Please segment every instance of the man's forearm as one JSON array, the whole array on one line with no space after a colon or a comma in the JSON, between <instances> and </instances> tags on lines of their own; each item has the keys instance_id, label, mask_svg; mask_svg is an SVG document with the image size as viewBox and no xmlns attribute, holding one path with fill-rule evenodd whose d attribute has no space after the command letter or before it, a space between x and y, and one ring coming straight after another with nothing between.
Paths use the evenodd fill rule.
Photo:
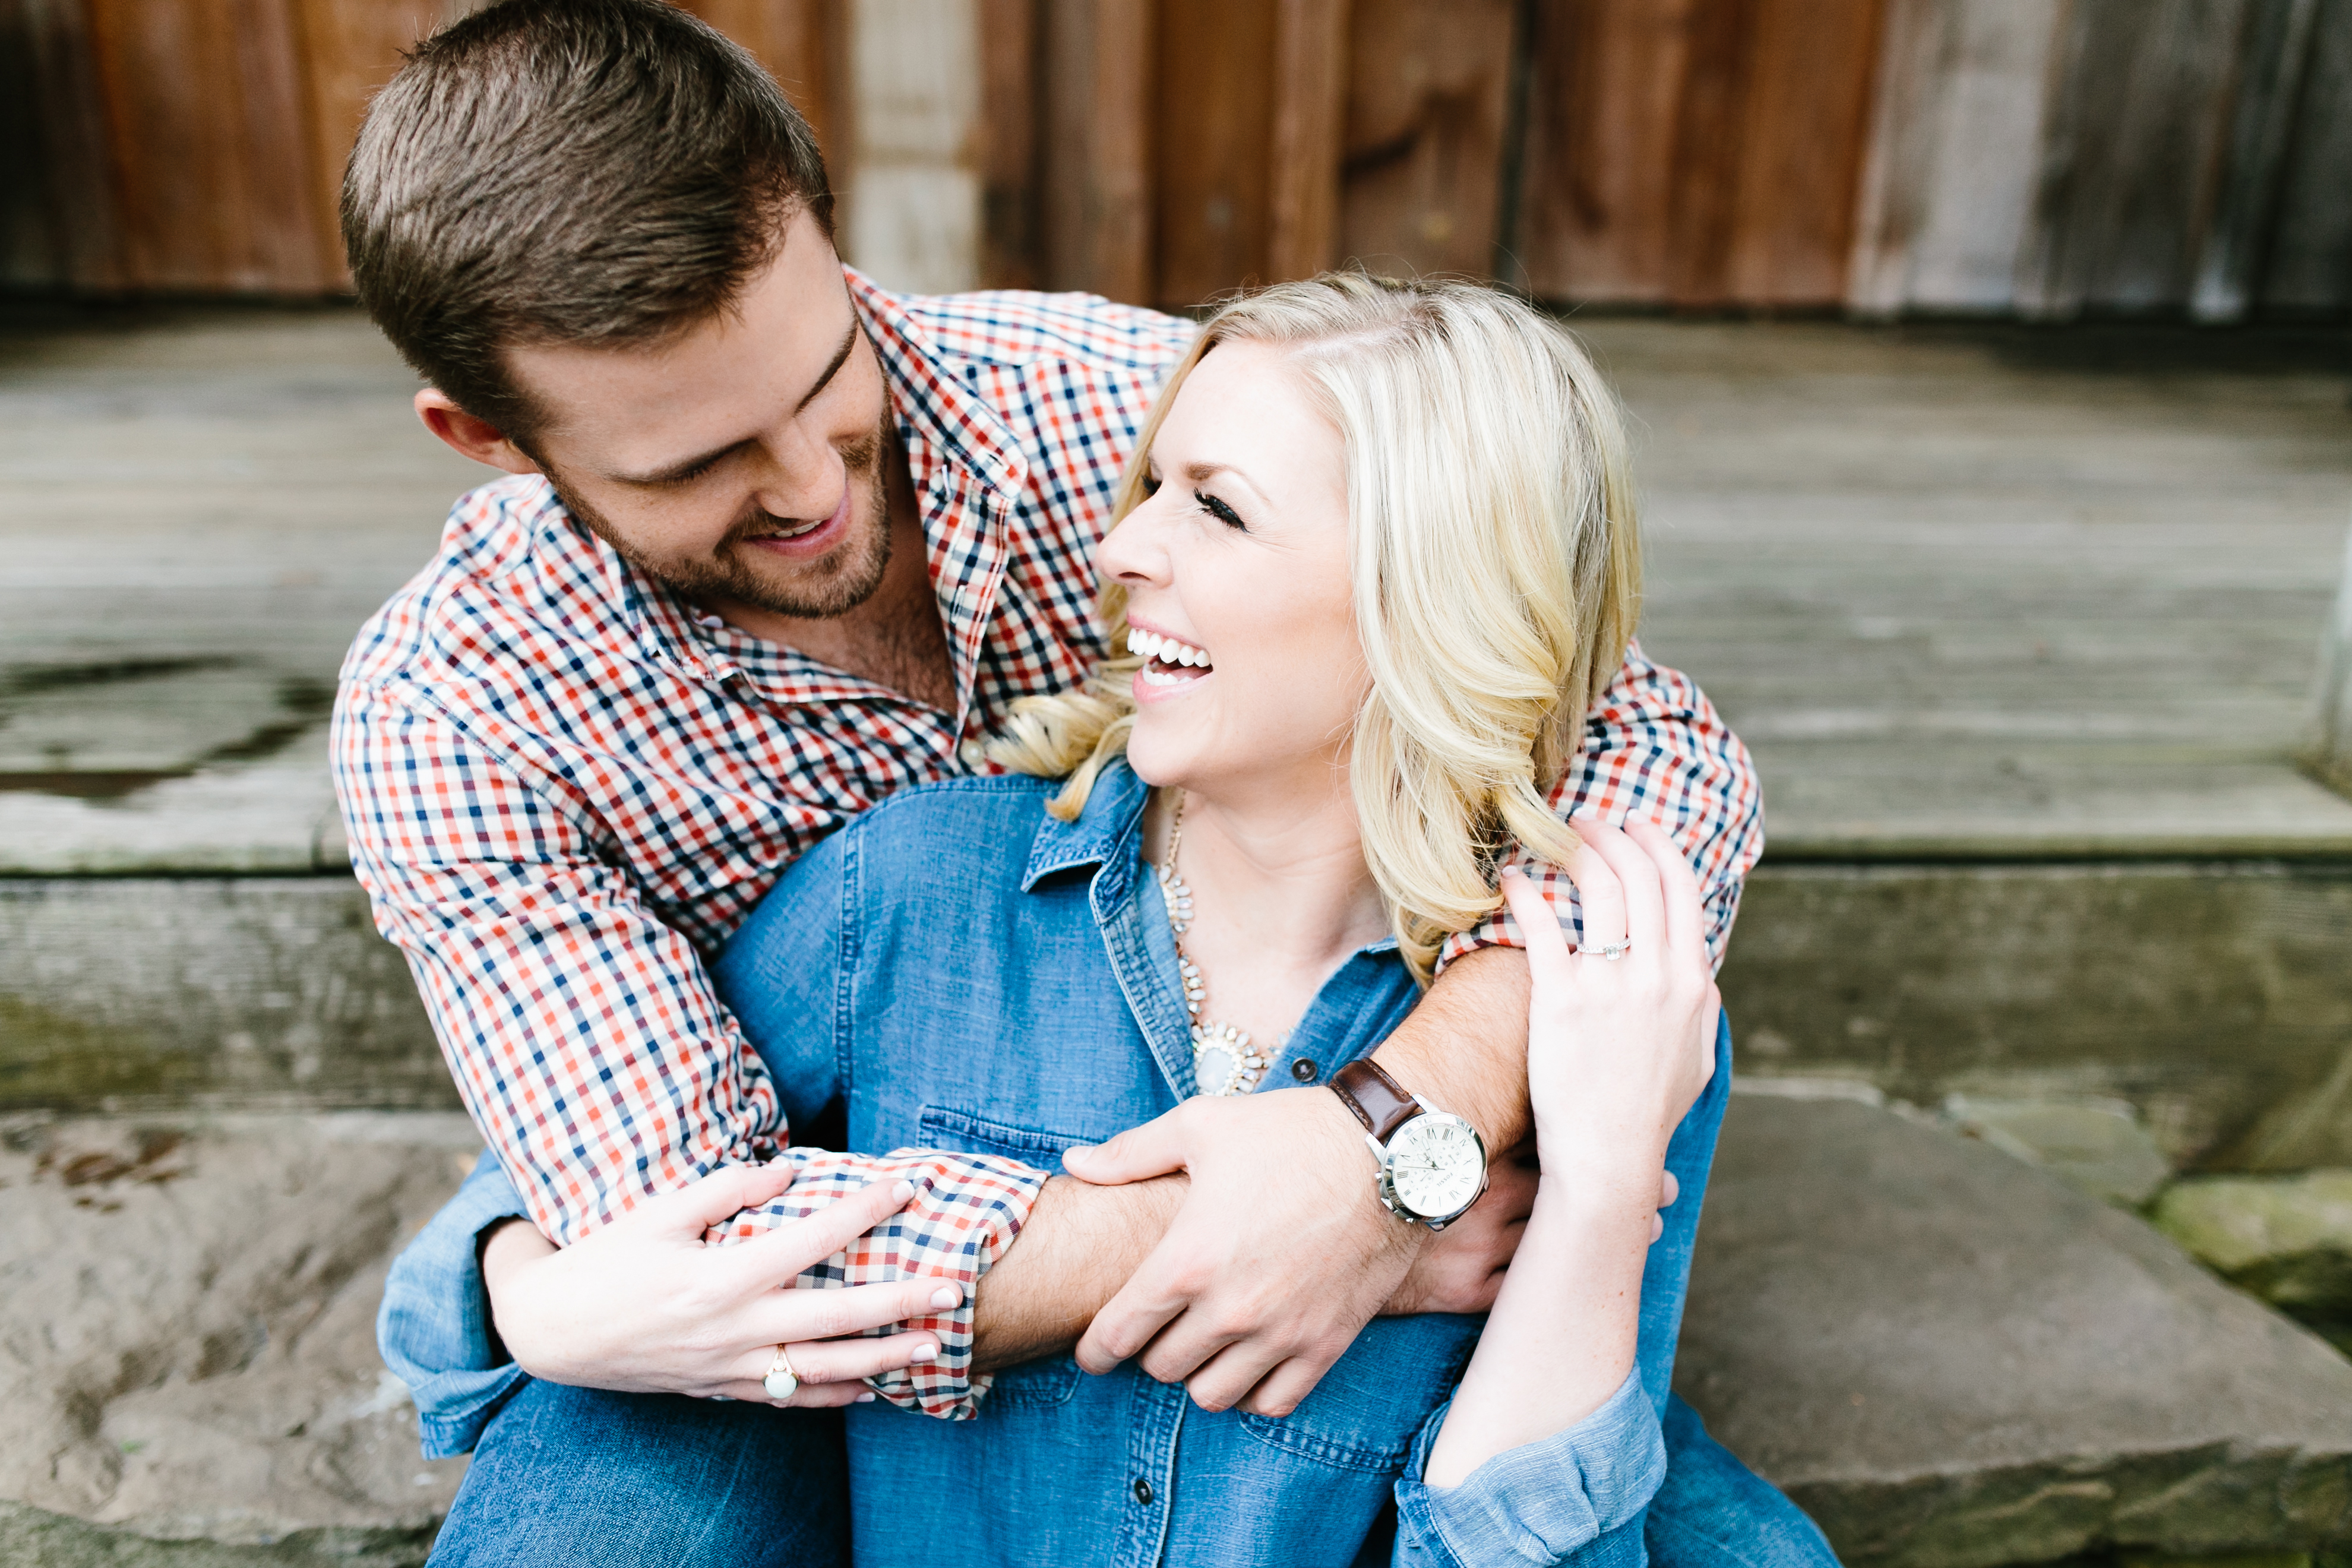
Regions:
<instances>
[{"instance_id":1,"label":"man's forearm","mask_svg":"<svg viewBox=\"0 0 2352 1568\"><path fill-rule=\"evenodd\" d=\"M1403 1087L1445 1110L1465 1118L1479 1131L1492 1159L1520 1143L1530 1132L1526 1063L1529 976L1525 954L1515 948L1489 947L1469 952L1449 964L1410 1016L1375 1051L1380 1062Z\"/></svg>"},{"instance_id":2,"label":"man's forearm","mask_svg":"<svg viewBox=\"0 0 2352 1568\"><path fill-rule=\"evenodd\" d=\"M1072 1350L1093 1319L1160 1242L1181 1203L1188 1184L1183 1176L1168 1176L1116 1186L1097 1186L1057 1175L1047 1182L1013 1245L982 1279L974 1302L972 1370L992 1371Z\"/></svg>"}]
</instances>

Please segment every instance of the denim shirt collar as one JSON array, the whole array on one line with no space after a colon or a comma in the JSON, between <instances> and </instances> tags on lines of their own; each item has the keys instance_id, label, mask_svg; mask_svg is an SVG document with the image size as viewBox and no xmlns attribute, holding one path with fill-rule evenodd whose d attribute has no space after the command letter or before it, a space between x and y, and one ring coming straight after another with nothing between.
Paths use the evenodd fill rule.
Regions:
<instances>
[{"instance_id":1,"label":"denim shirt collar","mask_svg":"<svg viewBox=\"0 0 2352 1568\"><path fill-rule=\"evenodd\" d=\"M1190 1020L1181 992L1172 935L1152 879L1141 874L1141 827L1150 789L1120 757L1105 764L1077 820L1065 823L1047 814L1034 835L1020 883L1024 894L1055 873L1094 867L1088 899L1118 985L1169 1088L1180 1101L1198 1092ZM1295 1056L1300 1049L1324 1053L1341 1037L1358 1038L1360 1049L1377 1043L1384 1030L1365 1037L1360 1021L1396 1006L1391 985L1402 975L1394 936L1386 935L1359 950L1323 987L1281 1056Z\"/></svg>"}]
</instances>

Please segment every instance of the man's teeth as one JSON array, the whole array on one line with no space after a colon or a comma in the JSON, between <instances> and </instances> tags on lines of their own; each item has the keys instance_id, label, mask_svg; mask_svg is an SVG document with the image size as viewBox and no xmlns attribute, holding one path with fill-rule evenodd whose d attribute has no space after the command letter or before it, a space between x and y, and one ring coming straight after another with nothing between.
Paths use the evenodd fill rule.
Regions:
<instances>
[{"instance_id":1,"label":"man's teeth","mask_svg":"<svg viewBox=\"0 0 2352 1568\"><path fill-rule=\"evenodd\" d=\"M1212 662L1206 651L1156 633L1131 627L1128 635L1128 652L1166 664L1205 668L1210 668Z\"/></svg>"},{"instance_id":2,"label":"man's teeth","mask_svg":"<svg viewBox=\"0 0 2352 1568\"><path fill-rule=\"evenodd\" d=\"M771 539L788 540L801 537L822 526L828 519L822 519L793 523L759 537Z\"/></svg>"}]
</instances>

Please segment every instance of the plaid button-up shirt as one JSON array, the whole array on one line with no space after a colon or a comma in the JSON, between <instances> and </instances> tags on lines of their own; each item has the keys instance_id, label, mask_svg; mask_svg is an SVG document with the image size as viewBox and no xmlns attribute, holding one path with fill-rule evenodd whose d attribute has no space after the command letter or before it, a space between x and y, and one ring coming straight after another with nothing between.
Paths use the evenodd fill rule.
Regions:
<instances>
[{"instance_id":1,"label":"plaid button-up shirt","mask_svg":"<svg viewBox=\"0 0 2352 1568\"><path fill-rule=\"evenodd\" d=\"M703 964L799 853L905 784L985 766L978 744L1013 700L1076 685L1102 653L1092 563L1116 481L1155 391L1192 338L1190 322L1086 296L895 297L850 272L851 294L882 364L913 477L955 679L958 710L946 713L703 616L576 523L540 477L500 479L459 500L435 560L364 626L345 666L335 716L335 772L356 868L384 935L406 952L462 1096L545 1234L567 1245L651 1195L732 1163L793 1158L799 1174L783 1197L722 1227L736 1237L805 1215L875 1177L908 1175L919 1194L900 1216L803 1278L835 1286L933 1273L971 1285L1017 1234L1043 1175L1000 1159L905 1151L879 1157L791 1147L776 1084L710 986ZM1556 795L1558 807L1651 815L1670 828L1699 868L1718 952L1760 841L1760 804L1748 756L1692 684L1633 656L1589 721L1586 748ZM971 1412L970 1305L915 1324L940 1333L940 1360L876 1383L894 1401L950 1416ZM1500 926L1456 938L1454 948L1512 937Z\"/></svg>"}]
</instances>

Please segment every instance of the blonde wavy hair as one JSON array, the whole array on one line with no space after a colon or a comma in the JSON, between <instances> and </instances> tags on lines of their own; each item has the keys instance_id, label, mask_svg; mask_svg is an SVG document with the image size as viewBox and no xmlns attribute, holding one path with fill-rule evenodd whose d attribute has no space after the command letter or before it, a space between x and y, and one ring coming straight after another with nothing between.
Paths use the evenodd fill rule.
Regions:
<instances>
[{"instance_id":1,"label":"blonde wavy hair","mask_svg":"<svg viewBox=\"0 0 2352 1568\"><path fill-rule=\"evenodd\" d=\"M1425 984L1446 936L1475 925L1499 905L1493 873L1513 840L1543 859L1564 863L1578 841L1545 802L1580 740L1583 717L1620 668L1639 612L1640 559L1622 416L1613 396L1575 340L1555 321L1496 289L1454 280L1399 281L1340 271L1255 291L1218 310L1158 395L1116 494L1113 528L1145 499L1147 459L1159 429L1193 367L1220 343L1248 341L1282 349L1344 442L1354 616L1371 682L1350 736L1350 781L1366 858L1408 964ZM1068 780L1050 807L1064 821L1078 816L1104 763L1124 752L1134 720L1124 588L1110 583L1100 599L1110 654L1082 689L1014 703L989 754L1014 771Z\"/></svg>"}]
</instances>

